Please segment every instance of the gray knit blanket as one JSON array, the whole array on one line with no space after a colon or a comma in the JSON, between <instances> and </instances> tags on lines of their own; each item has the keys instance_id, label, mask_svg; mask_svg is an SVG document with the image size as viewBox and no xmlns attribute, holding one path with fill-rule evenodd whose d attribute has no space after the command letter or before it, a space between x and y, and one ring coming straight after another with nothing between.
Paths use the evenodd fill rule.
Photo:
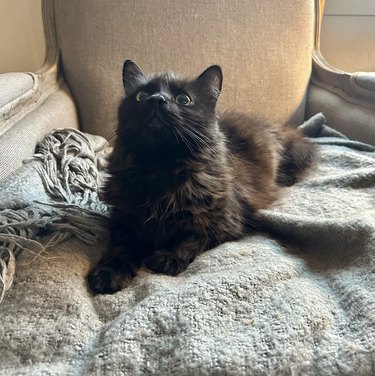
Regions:
<instances>
[{"instance_id":1,"label":"gray knit blanket","mask_svg":"<svg viewBox=\"0 0 375 376\"><path fill-rule=\"evenodd\" d=\"M375 376L375 148L346 138L325 125L323 115L318 114L302 125L306 135L319 145L320 159L316 168L297 184L285 190L284 196L269 209L261 211L258 219L276 235L278 239L262 234L251 235L240 241L226 243L201 255L180 276L172 277L141 271L129 287L113 295L92 295L85 282L86 274L98 260L106 245L106 228L109 208L101 202L98 193L105 178L105 159L109 152L104 139L74 130L57 130L39 144L35 155L13 176L0 182L0 354L0 375L179 375L235 375L314 375L319 376L348 375Z\"/></svg>"}]
</instances>

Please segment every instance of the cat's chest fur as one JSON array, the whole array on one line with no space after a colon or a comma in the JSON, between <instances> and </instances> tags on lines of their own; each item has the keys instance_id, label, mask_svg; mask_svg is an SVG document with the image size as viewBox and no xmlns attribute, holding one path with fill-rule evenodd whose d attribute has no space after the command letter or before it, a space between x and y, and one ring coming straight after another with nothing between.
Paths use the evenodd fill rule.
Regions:
<instances>
[{"instance_id":1,"label":"cat's chest fur","mask_svg":"<svg viewBox=\"0 0 375 376\"><path fill-rule=\"evenodd\" d=\"M106 201L120 209L138 216L140 220L147 221L154 217L160 220L172 217L188 217L188 214L196 215L208 212L217 201L226 197L230 186L230 175L226 170L225 163L211 162L169 157L167 152L162 160L158 159L149 155L141 158L128 153L124 159L121 171L112 171L112 175L108 183L111 188L106 194ZM118 162L113 165L118 166Z\"/></svg>"},{"instance_id":2,"label":"cat's chest fur","mask_svg":"<svg viewBox=\"0 0 375 376\"><path fill-rule=\"evenodd\" d=\"M162 244L179 232L188 233L199 233L203 236L209 236L215 245L221 236L230 237L242 231L242 218L241 209L232 184L232 177L223 154L219 157L200 160L174 158L162 163L155 161L151 164L150 160L143 164L133 156L129 155L123 159L127 165L123 167L122 171L113 171L108 185L111 189L106 192L106 201L114 206L117 212L121 214L125 222L140 239L145 239L155 245ZM224 223L223 230L217 231Z\"/></svg>"}]
</instances>

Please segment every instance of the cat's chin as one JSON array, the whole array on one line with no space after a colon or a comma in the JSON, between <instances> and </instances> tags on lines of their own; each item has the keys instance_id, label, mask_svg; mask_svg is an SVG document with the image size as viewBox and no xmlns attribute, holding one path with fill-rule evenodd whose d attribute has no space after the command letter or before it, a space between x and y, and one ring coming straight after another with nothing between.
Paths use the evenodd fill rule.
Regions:
<instances>
[{"instance_id":1,"label":"cat's chin","mask_svg":"<svg viewBox=\"0 0 375 376\"><path fill-rule=\"evenodd\" d=\"M141 143L143 147L150 148L150 150L161 150L174 149L179 147L179 143L168 125L163 121L156 117L153 117L147 121L143 123L143 128L142 132L138 134L137 141Z\"/></svg>"},{"instance_id":2,"label":"cat's chin","mask_svg":"<svg viewBox=\"0 0 375 376\"><path fill-rule=\"evenodd\" d=\"M146 125L150 128L157 130L160 129L164 129L166 125L165 122L158 117L154 115L154 116L149 119L146 123Z\"/></svg>"}]
</instances>

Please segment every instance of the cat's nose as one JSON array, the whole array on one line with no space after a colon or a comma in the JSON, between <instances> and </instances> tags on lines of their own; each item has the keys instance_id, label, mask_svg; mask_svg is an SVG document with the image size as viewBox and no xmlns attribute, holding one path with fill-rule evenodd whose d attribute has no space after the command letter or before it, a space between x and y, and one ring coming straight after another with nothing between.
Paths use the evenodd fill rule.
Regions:
<instances>
[{"instance_id":1,"label":"cat's nose","mask_svg":"<svg viewBox=\"0 0 375 376\"><path fill-rule=\"evenodd\" d=\"M155 93L150 96L149 97L147 101L148 101L154 105L156 107L162 106L163 104L167 103L166 97L161 94L162 93L156 92L158 93Z\"/></svg>"}]
</instances>

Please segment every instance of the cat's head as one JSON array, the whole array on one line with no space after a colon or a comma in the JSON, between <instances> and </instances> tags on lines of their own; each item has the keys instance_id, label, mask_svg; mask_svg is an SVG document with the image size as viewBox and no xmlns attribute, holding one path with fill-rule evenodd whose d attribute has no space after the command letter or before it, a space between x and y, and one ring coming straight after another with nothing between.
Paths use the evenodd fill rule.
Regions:
<instances>
[{"instance_id":1,"label":"cat's head","mask_svg":"<svg viewBox=\"0 0 375 376\"><path fill-rule=\"evenodd\" d=\"M211 66L193 80L182 79L171 73L166 73L150 75L145 75L137 64L130 60L126 60L123 66L123 83L126 96L119 109L119 120L118 133L119 141L139 151L143 151L159 149L164 150L173 150L177 153L194 154L201 149L213 143L218 130L215 108L222 88L222 71L218 65Z\"/></svg>"}]
</instances>

